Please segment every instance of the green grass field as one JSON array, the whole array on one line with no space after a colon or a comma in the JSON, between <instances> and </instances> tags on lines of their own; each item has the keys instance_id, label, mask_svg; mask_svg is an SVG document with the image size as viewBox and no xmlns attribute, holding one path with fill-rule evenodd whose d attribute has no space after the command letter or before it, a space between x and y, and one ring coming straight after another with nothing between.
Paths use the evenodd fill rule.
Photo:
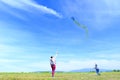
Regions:
<instances>
[{"instance_id":1,"label":"green grass field","mask_svg":"<svg viewBox=\"0 0 120 80\"><path fill-rule=\"evenodd\" d=\"M120 80L120 72L104 72L100 74L102 75L98 76L93 72L90 72L86 73L88 72L84 73L61 73L59 72L55 74L55 78L51 78L51 74L46 72L47 73L0 73L0 80Z\"/></svg>"}]
</instances>

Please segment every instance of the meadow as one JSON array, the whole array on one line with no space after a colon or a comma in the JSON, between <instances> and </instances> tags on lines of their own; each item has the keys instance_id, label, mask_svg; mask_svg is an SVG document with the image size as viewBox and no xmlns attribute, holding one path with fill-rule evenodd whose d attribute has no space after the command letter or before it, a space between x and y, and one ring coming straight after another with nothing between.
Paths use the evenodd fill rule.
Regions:
<instances>
[{"instance_id":1,"label":"meadow","mask_svg":"<svg viewBox=\"0 0 120 80\"><path fill-rule=\"evenodd\" d=\"M54 78L51 77L51 73L49 72L34 73L4 73L6 72L2 73L1 71L0 76L0 80L120 80L120 72L102 72L100 76L97 75L93 72L80 72L82 73L76 72L77 73L73 72L58 72L56 73Z\"/></svg>"}]
</instances>

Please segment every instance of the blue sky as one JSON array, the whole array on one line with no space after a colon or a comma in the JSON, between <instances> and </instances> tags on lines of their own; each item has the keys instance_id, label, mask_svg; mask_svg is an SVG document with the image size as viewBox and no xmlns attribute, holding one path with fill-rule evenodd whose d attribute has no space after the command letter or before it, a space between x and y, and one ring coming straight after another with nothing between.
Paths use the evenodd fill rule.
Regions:
<instances>
[{"instance_id":1,"label":"blue sky","mask_svg":"<svg viewBox=\"0 0 120 80\"><path fill-rule=\"evenodd\" d=\"M120 30L120 26L119 22L120 16L120 5L119 7L120 1L118 0L82 0L28 0L0 0L0 63L1 69L0 67L0 72L5 72L38 71L50 71L51 69L49 63L49 58L50 56L55 54L57 49L59 53L57 57L57 70L60 71L68 71L77 69L88 68L93 68L95 63L97 63L100 68L109 69L120 69L120 36L119 38ZM73 16L82 24L88 26L89 36L86 40L86 35L84 30L83 29L78 27L78 26L69 18Z\"/></svg>"}]
</instances>

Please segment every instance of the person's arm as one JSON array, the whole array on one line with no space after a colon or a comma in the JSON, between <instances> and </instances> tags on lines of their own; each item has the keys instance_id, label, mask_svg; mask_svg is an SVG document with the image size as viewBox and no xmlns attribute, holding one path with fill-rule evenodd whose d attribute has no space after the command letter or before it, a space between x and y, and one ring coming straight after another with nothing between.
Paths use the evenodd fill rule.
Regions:
<instances>
[{"instance_id":1,"label":"person's arm","mask_svg":"<svg viewBox=\"0 0 120 80\"><path fill-rule=\"evenodd\" d=\"M55 59L57 57L58 53L58 51L56 51L56 53L54 57Z\"/></svg>"}]
</instances>

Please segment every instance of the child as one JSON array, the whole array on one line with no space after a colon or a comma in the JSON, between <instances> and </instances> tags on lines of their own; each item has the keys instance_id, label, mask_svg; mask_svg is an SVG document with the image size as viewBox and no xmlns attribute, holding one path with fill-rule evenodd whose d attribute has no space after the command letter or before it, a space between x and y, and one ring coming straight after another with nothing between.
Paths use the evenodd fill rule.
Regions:
<instances>
[{"instance_id":1,"label":"child","mask_svg":"<svg viewBox=\"0 0 120 80\"><path fill-rule=\"evenodd\" d=\"M98 64L95 64L95 68L97 76L98 75L100 75L98 66L96 65Z\"/></svg>"}]
</instances>

